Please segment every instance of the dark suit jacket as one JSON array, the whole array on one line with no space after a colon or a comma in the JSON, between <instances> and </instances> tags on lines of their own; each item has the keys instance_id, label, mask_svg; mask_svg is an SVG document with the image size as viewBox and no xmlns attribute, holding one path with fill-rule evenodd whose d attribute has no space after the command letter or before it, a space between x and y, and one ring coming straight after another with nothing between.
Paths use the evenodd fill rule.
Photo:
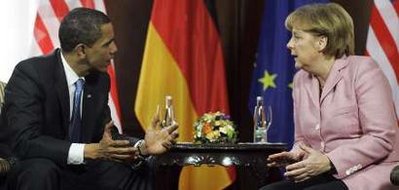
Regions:
<instances>
[{"instance_id":1,"label":"dark suit jacket","mask_svg":"<svg viewBox=\"0 0 399 190\"><path fill-rule=\"evenodd\" d=\"M5 113L4 118L6 121L2 129L3 138L8 139L14 152L20 159L39 158L45 158L50 159L59 165L66 165L69 148L71 144L68 140L68 128L70 120L69 96L66 79L60 56L60 50L58 49L49 55L44 57L37 57L25 60L19 63L16 67L9 81L6 91ZM83 143L89 143L98 142L102 137L104 127L106 122L110 121L110 111L108 105L108 94L110 87L109 77L107 73L93 72L85 78L85 84L82 109L82 130L81 134Z\"/></svg>"}]
</instances>

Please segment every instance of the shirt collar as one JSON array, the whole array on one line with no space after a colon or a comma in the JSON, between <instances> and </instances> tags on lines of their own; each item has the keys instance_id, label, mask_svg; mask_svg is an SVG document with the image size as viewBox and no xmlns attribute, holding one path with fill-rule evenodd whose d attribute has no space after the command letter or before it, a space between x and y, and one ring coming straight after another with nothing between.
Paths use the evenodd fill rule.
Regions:
<instances>
[{"instance_id":1,"label":"shirt collar","mask_svg":"<svg viewBox=\"0 0 399 190\"><path fill-rule=\"evenodd\" d=\"M65 73L68 86L70 86L74 85L74 83L79 79L83 79L84 81L84 77L79 77L73 70L67 62L61 50L60 54L61 52L61 58Z\"/></svg>"}]
</instances>

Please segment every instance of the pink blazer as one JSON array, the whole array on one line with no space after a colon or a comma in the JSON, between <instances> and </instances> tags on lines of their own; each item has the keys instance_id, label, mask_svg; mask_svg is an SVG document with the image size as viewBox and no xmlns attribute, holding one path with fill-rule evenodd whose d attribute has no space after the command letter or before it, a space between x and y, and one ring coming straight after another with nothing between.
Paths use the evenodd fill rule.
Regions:
<instances>
[{"instance_id":1,"label":"pink blazer","mask_svg":"<svg viewBox=\"0 0 399 190\"><path fill-rule=\"evenodd\" d=\"M326 154L335 166L337 171L335 177L340 179L352 190L380 190L399 189L391 185L389 178L390 172L394 166L399 164L399 130L395 113L391 89L385 76L371 58L360 56L351 56L339 59L334 63L320 97L319 85L316 77L302 70L297 73L294 78L294 88L293 92L294 104L295 132L295 144L303 143Z\"/></svg>"}]
</instances>

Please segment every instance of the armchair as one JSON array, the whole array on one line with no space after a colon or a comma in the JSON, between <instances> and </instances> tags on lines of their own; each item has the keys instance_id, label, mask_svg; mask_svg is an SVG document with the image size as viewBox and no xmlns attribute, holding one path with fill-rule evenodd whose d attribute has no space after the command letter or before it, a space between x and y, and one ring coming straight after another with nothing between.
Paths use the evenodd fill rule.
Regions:
<instances>
[{"instance_id":1,"label":"armchair","mask_svg":"<svg viewBox=\"0 0 399 190\"><path fill-rule=\"evenodd\" d=\"M0 143L0 189L4 189L7 174L11 168L15 163L15 161L16 161L14 157L11 157L11 153L10 150L7 145L1 142ZM1 114L4 101L4 95L6 83L4 83L0 81L0 117L2 117ZM1 125L1 120L0 123Z\"/></svg>"},{"instance_id":2,"label":"armchair","mask_svg":"<svg viewBox=\"0 0 399 190\"><path fill-rule=\"evenodd\" d=\"M394 167L391 172L390 176L390 180L393 185L399 186L399 165L395 167Z\"/></svg>"},{"instance_id":3,"label":"armchair","mask_svg":"<svg viewBox=\"0 0 399 190\"><path fill-rule=\"evenodd\" d=\"M6 84L6 83L0 81L0 112L1 114L1 110L4 100L4 91Z\"/></svg>"}]
</instances>

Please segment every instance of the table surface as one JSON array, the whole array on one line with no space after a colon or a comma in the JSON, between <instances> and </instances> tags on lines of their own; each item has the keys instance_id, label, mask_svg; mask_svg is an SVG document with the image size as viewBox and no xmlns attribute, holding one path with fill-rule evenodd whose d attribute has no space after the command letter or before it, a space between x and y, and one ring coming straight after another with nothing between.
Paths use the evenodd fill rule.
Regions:
<instances>
[{"instance_id":1,"label":"table surface","mask_svg":"<svg viewBox=\"0 0 399 190\"><path fill-rule=\"evenodd\" d=\"M203 164L228 166L235 165L237 166L266 165L266 157L271 154L277 153L286 150L286 143L248 143L226 144L204 144L182 143L177 143L166 153L157 157L157 163L161 165L176 165L185 166L190 165L199 166Z\"/></svg>"},{"instance_id":2,"label":"table surface","mask_svg":"<svg viewBox=\"0 0 399 190\"><path fill-rule=\"evenodd\" d=\"M210 150L214 149L217 150L234 150L232 149L239 150L245 150L268 149L274 149L278 150L285 149L286 147L286 143L262 143L242 142L234 144L227 143L223 144L197 144L189 142L179 142L172 146L171 151L176 150L191 150L189 149L199 150L203 149Z\"/></svg>"},{"instance_id":3,"label":"table surface","mask_svg":"<svg viewBox=\"0 0 399 190\"><path fill-rule=\"evenodd\" d=\"M218 165L226 167L235 166L237 173L237 183L246 188L247 189L258 189L264 185L274 181L273 176L278 175L278 170L267 167L267 162L266 158L271 154L277 153L286 150L286 144L282 143L248 143L226 144L202 144L184 143L180 142L176 144L166 153L155 157L157 168L157 177L156 189L178 189L178 177L174 180L163 180L165 176L178 176L183 166L205 167Z\"/></svg>"}]
</instances>

